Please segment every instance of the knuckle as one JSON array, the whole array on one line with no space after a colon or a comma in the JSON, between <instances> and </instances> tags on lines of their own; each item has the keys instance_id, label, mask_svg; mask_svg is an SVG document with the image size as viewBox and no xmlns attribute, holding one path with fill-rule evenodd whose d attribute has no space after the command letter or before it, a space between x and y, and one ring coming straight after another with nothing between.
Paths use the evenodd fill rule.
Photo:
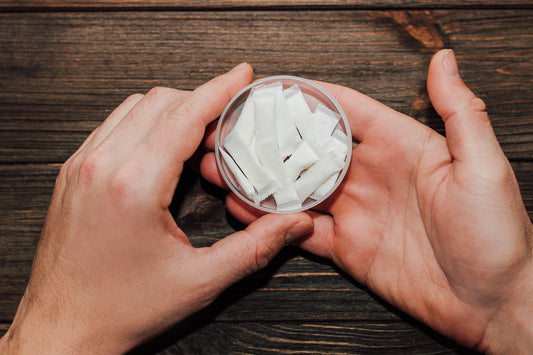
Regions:
<instances>
[{"instance_id":1,"label":"knuckle","mask_svg":"<svg viewBox=\"0 0 533 355\"><path fill-rule=\"evenodd\" d=\"M465 102L463 102L463 105L458 108L456 108L447 114L442 116L445 122L450 119L459 117L462 115L474 114L484 119L488 120L488 115L486 111L486 105L484 101L480 98L474 95L472 98Z\"/></svg>"},{"instance_id":2,"label":"knuckle","mask_svg":"<svg viewBox=\"0 0 533 355\"><path fill-rule=\"evenodd\" d=\"M198 100L194 94L189 96L185 99L181 100L170 108L169 113L170 118L175 119L181 121L187 121L193 123L194 126L198 126L205 127L206 118L201 107L203 106Z\"/></svg>"},{"instance_id":3,"label":"knuckle","mask_svg":"<svg viewBox=\"0 0 533 355\"><path fill-rule=\"evenodd\" d=\"M131 95L126 98L126 101L137 101L143 98L144 98L145 95L138 93L136 93Z\"/></svg>"},{"instance_id":4,"label":"knuckle","mask_svg":"<svg viewBox=\"0 0 533 355\"><path fill-rule=\"evenodd\" d=\"M143 202L140 184L142 180L142 176L140 176L139 171L134 165L129 164L125 164L115 171L112 174L109 179L110 196L116 201L127 201L128 205L138 206Z\"/></svg>"},{"instance_id":5,"label":"knuckle","mask_svg":"<svg viewBox=\"0 0 533 355\"><path fill-rule=\"evenodd\" d=\"M478 112L485 112L486 110L486 105L482 99L478 97L474 97L470 102L470 106L473 111Z\"/></svg>"},{"instance_id":6,"label":"knuckle","mask_svg":"<svg viewBox=\"0 0 533 355\"><path fill-rule=\"evenodd\" d=\"M131 95L130 95L124 100L123 105L124 103L128 104L135 105L142 100L145 96L144 94L136 93Z\"/></svg>"},{"instance_id":7,"label":"knuckle","mask_svg":"<svg viewBox=\"0 0 533 355\"><path fill-rule=\"evenodd\" d=\"M152 88L146 95L146 97L148 97L153 100L157 102L165 102L169 100L174 98L178 92L177 90L166 87L157 86L157 87Z\"/></svg>"},{"instance_id":8,"label":"knuckle","mask_svg":"<svg viewBox=\"0 0 533 355\"><path fill-rule=\"evenodd\" d=\"M197 108L195 100L191 97L186 100L184 100L172 107L171 111L173 116L175 116L179 117L183 119L193 119L198 116L197 112Z\"/></svg>"},{"instance_id":9,"label":"knuckle","mask_svg":"<svg viewBox=\"0 0 533 355\"><path fill-rule=\"evenodd\" d=\"M484 101L480 98L477 97L473 98L470 104L471 109L474 115L476 115L478 120L482 122L487 126L491 125L490 121L489 116L486 110L486 105Z\"/></svg>"},{"instance_id":10,"label":"knuckle","mask_svg":"<svg viewBox=\"0 0 533 355\"><path fill-rule=\"evenodd\" d=\"M55 181L56 185L60 184L64 184L68 181L69 181L72 176L72 165L70 161L71 157L66 162L62 164L60 168L57 176Z\"/></svg>"},{"instance_id":11,"label":"knuckle","mask_svg":"<svg viewBox=\"0 0 533 355\"><path fill-rule=\"evenodd\" d=\"M242 273L242 277L252 274L266 267L270 262L276 253L275 249L265 241L246 230L240 232L243 236L242 244L246 246L239 251L243 253L236 258L241 261L239 268Z\"/></svg>"},{"instance_id":12,"label":"knuckle","mask_svg":"<svg viewBox=\"0 0 533 355\"><path fill-rule=\"evenodd\" d=\"M171 89L166 87L160 86L156 86L149 90L149 91L147 94L147 96L156 96L165 95Z\"/></svg>"},{"instance_id":13,"label":"knuckle","mask_svg":"<svg viewBox=\"0 0 533 355\"><path fill-rule=\"evenodd\" d=\"M78 178L78 182L83 185L88 185L92 183L94 179L96 172L99 168L100 163L100 159L99 155L94 152L86 157L79 165ZM77 165L76 163L72 165Z\"/></svg>"},{"instance_id":14,"label":"knuckle","mask_svg":"<svg viewBox=\"0 0 533 355\"><path fill-rule=\"evenodd\" d=\"M204 116L200 111L194 100L187 99L174 104L168 109L163 118L167 123L169 127L173 127L173 129L168 130L167 134L175 137L172 139L179 139L183 140L183 136L192 137L200 137L204 135L206 121Z\"/></svg>"},{"instance_id":15,"label":"knuckle","mask_svg":"<svg viewBox=\"0 0 533 355\"><path fill-rule=\"evenodd\" d=\"M110 181L110 185L111 192L114 197L128 197L132 195L133 189L132 178L129 172L122 168L112 174Z\"/></svg>"},{"instance_id":16,"label":"knuckle","mask_svg":"<svg viewBox=\"0 0 533 355\"><path fill-rule=\"evenodd\" d=\"M70 179L74 170L74 165L76 164L77 160L77 153L75 153L75 154L69 157L61 166L59 171L59 175L61 175L68 179Z\"/></svg>"},{"instance_id":17,"label":"knuckle","mask_svg":"<svg viewBox=\"0 0 533 355\"><path fill-rule=\"evenodd\" d=\"M487 112L486 109L486 105L484 101L480 98L478 97L473 97L469 103L468 108L469 110L477 119L490 125L489 117Z\"/></svg>"},{"instance_id":18,"label":"knuckle","mask_svg":"<svg viewBox=\"0 0 533 355\"><path fill-rule=\"evenodd\" d=\"M275 255L276 253L273 247L268 243L260 239L256 239L256 246L255 251L256 249L255 260L255 271L261 270L267 266Z\"/></svg>"}]
</instances>

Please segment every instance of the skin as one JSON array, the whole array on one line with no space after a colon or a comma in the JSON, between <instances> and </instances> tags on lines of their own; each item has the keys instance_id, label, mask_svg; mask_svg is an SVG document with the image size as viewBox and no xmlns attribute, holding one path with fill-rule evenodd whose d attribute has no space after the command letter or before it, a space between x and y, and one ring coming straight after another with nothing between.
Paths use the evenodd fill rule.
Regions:
<instances>
[{"instance_id":1,"label":"skin","mask_svg":"<svg viewBox=\"0 0 533 355\"><path fill-rule=\"evenodd\" d=\"M185 162L191 157L205 135L206 145L213 147L213 127L204 128L217 117L233 95L252 80L251 66L244 64L191 92L157 88L144 95L133 95L120 105L61 168L32 268L31 278L10 329L0 341L0 353L122 353L162 331L213 301L227 286L263 267L289 241L311 252L329 258L384 299L461 344L491 353L532 353L533 330L529 320L533 318L532 226L524 207L514 174L496 139L483 104L460 80L453 51L441 51L435 55L429 67L428 90L432 103L446 124L446 139L416 121L353 90L325 83L321 84L336 97L348 115L353 136L362 143L355 147L347 178L333 196L314 212L285 215L261 215L229 194L226 207L249 227L205 248L195 249L167 211ZM223 187L212 152L201 160L201 172L209 180Z\"/></svg>"},{"instance_id":2,"label":"skin","mask_svg":"<svg viewBox=\"0 0 533 355\"><path fill-rule=\"evenodd\" d=\"M145 95L134 95L125 100L88 138L79 149L61 168L36 253L29 282L10 329L0 341L1 354L107 354L122 353L163 331L211 302L228 286L263 267L289 242L310 232L314 221L305 213L282 216L265 216L250 224L247 228L219 241L209 248L194 248L175 222L168 209L185 161L191 157L203 139L206 125L218 117L230 98L251 81L253 75L250 65L242 64L229 73L220 76L191 92L156 87Z\"/></svg>"},{"instance_id":3,"label":"skin","mask_svg":"<svg viewBox=\"0 0 533 355\"><path fill-rule=\"evenodd\" d=\"M354 148L349 171L342 185L317 211L311 212L315 225L314 233L295 243L308 251L331 259L356 280L387 301L445 335L466 346L490 353L533 353L533 327L529 321L533 316L532 226L523 204L515 176L496 139L482 100L476 97L460 79L454 53L447 49L434 55L429 68L427 85L431 102L445 123L446 138L413 119L389 108L351 89L324 83L319 84L335 96L347 114L353 135L361 143ZM261 215L230 194L227 200L228 210L242 222L249 223ZM224 185L214 163L213 155L206 155L200 167L206 179L220 186ZM206 144L212 146L212 136L207 136Z\"/></svg>"}]
</instances>

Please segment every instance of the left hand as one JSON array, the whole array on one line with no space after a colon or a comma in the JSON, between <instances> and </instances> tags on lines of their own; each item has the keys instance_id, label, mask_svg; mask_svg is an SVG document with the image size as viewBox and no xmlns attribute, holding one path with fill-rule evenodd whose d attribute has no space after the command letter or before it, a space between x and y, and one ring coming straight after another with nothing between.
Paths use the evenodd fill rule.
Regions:
<instances>
[{"instance_id":1,"label":"left hand","mask_svg":"<svg viewBox=\"0 0 533 355\"><path fill-rule=\"evenodd\" d=\"M533 287L532 226L522 201L518 184L511 167L499 145L482 102L460 79L454 53L444 49L433 56L429 69L427 86L431 102L445 123L446 138L426 126L354 90L327 83L319 83L337 98L347 115L353 136L361 142L352 151L352 159L345 179L332 196L313 211L315 226L313 234L295 243L305 250L330 259L354 278L388 302L427 324L434 329L466 346L493 353L531 353L533 348L531 320L533 313L531 294ZM227 202L228 210L238 219L245 223L251 222L261 214L238 201L234 194L229 194ZM213 183L224 186L212 155L206 155L202 163L202 174ZM210 135L205 144L212 147L212 139Z\"/></svg>"},{"instance_id":2,"label":"left hand","mask_svg":"<svg viewBox=\"0 0 533 355\"><path fill-rule=\"evenodd\" d=\"M313 227L313 220L305 213L278 216L269 215L256 221L246 228L206 248L194 248L175 222L168 208L186 160L190 158L202 141L206 125L218 117L230 98L252 80L251 66L244 64L190 92L157 87L145 95L134 95L125 100L88 138L79 149L62 167L58 177L32 269L30 280L12 325L0 342L0 353L121 353L150 338L213 301L229 285L265 266L289 241L308 233Z\"/></svg>"}]
</instances>

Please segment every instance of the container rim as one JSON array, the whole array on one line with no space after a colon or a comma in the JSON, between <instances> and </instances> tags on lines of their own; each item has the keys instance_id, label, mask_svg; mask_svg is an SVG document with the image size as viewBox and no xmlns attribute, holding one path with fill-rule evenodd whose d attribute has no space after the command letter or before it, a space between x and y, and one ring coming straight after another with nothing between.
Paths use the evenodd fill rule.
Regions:
<instances>
[{"instance_id":1,"label":"container rim","mask_svg":"<svg viewBox=\"0 0 533 355\"><path fill-rule=\"evenodd\" d=\"M254 208L265 212L283 214L301 212L312 208L325 201L339 186L344 179L351 161L352 149L352 137L349 122L343 109L334 97L325 89L315 82L301 77L289 75L276 75L262 78L255 81L245 87L232 97L219 117L215 133L215 156L218 169L229 188L234 193L243 201ZM308 85L317 90L326 97L335 108L343 121L343 127L347 137L346 143L348 147L344 167L341 171L334 185L321 199L315 200L297 209L285 210L279 210L263 206L252 201L248 197L244 195L236 188L223 167L226 165L221 157L220 150L222 147L220 140L220 136L223 124L226 117L231 111L235 102L252 89L268 83L282 82L285 81L294 81L300 84Z\"/></svg>"}]
</instances>

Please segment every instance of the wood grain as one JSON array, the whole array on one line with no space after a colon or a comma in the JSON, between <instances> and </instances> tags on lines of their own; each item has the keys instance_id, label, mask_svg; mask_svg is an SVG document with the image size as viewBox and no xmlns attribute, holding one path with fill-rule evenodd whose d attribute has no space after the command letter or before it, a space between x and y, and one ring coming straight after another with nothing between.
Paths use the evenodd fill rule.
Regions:
<instances>
[{"instance_id":1,"label":"wood grain","mask_svg":"<svg viewBox=\"0 0 533 355\"><path fill-rule=\"evenodd\" d=\"M253 0L249 1L235 0L174 1L162 0L129 0L125 1L109 0L85 0L81 1L53 0L0 0L0 8L21 10L44 9L73 9L80 10L109 8L114 9L122 9L126 8L141 9L149 8L158 9L200 9L207 10L232 8L230 9L242 8L258 10L279 7L286 9L295 8L311 8L315 7L322 8L387 8L447 8L514 7L532 7L533 3L529 0L468 0L464 1L458 0L449 0L445 2L433 0L409 0L405 1L391 0L378 0L374 1L362 0L292 0L288 1L282 0Z\"/></svg>"},{"instance_id":2,"label":"wood grain","mask_svg":"<svg viewBox=\"0 0 533 355\"><path fill-rule=\"evenodd\" d=\"M245 354L380 354L393 352L395 354L478 354L440 336L431 330L411 319L405 319L399 322L392 321L386 322L360 321L339 322L319 321L291 322L226 322L214 320L200 313L176 326L167 332L129 352L128 355L165 354ZM9 324L0 323L0 334L9 328Z\"/></svg>"},{"instance_id":3,"label":"wood grain","mask_svg":"<svg viewBox=\"0 0 533 355\"><path fill-rule=\"evenodd\" d=\"M355 322L286 322L282 323L262 322L225 322L215 321L207 324L197 323L193 320L187 324L176 328L154 341L131 352L130 355L144 354L158 352L162 354L299 354L379 354L387 353L402 354L450 354L458 352L465 354L474 354L445 339L439 337L430 330L420 331L418 324L407 322L375 322L371 321ZM198 327L195 332L188 334L191 327ZM175 342L175 338L180 338L180 342Z\"/></svg>"},{"instance_id":4,"label":"wood grain","mask_svg":"<svg viewBox=\"0 0 533 355\"><path fill-rule=\"evenodd\" d=\"M255 68L257 77L278 74L291 74L336 83L357 89L400 111L408 114L442 132L442 124L429 103L425 89L427 67L433 52L443 46L452 47L456 52L464 79L487 104L495 130L507 156L512 159L530 159L533 155L533 115L530 103L530 93L533 89L533 29L533 10L486 11L353 11L295 12L288 15L284 12L139 12L85 13L0 13L0 124L0 162L61 163L74 152L88 134L130 93L144 92L157 85L191 89L242 61L249 61Z\"/></svg>"},{"instance_id":5,"label":"wood grain","mask_svg":"<svg viewBox=\"0 0 533 355\"><path fill-rule=\"evenodd\" d=\"M533 118L531 96L533 89L533 2L522 0L452 0L444 3L431 0L394 1L330 0L261 1L209 0L201 2L181 1L94 1L0 0L0 237L0 336L7 330L27 283L35 250L59 167L77 148L85 138L129 93L145 92L157 84L190 90L244 60L254 65L257 78L277 74L293 74L355 88L443 133L443 123L432 109L424 86L430 55L443 46L455 49L463 78L486 103L498 138L516 173L529 216L533 218ZM467 351L381 301L335 267L331 262L290 247L283 250L268 267L226 290L213 304L131 354L234 353L393 353L398 354L463 353ZM242 227L225 214L223 192L188 172L181 181L171 209L176 220L195 246L207 246Z\"/></svg>"},{"instance_id":6,"label":"wood grain","mask_svg":"<svg viewBox=\"0 0 533 355\"><path fill-rule=\"evenodd\" d=\"M233 286L204 312L220 322L332 322L399 322L406 317L373 296L335 267L330 261L315 257L292 247L286 249L276 257L269 267ZM12 318L26 285L35 249L59 165L22 165L0 166L0 204L5 212L0 217L0 274L0 322L8 323ZM211 245L217 240L239 228L226 214L223 202L224 193L191 173L186 173L180 183L171 209L178 224L190 236L192 244L199 247ZM533 162L528 162L513 163L528 212L533 216Z\"/></svg>"}]
</instances>

